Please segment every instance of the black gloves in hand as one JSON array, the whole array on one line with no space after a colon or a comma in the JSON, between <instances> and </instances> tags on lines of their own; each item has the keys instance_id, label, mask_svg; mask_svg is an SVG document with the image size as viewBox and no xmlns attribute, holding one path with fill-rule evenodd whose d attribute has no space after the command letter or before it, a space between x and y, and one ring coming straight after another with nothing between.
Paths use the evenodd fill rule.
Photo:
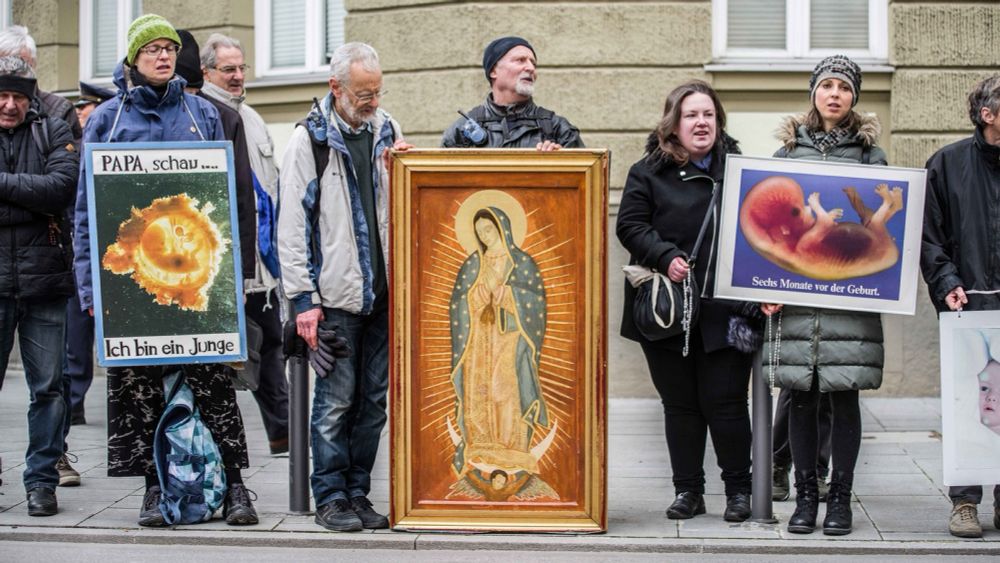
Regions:
<instances>
[{"instance_id":1,"label":"black gloves in hand","mask_svg":"<svg viewBox=\"0 0 1000 563\"><path fill-rule=\"evenodd\" d=\"M317 340L318 346L316 350L309 349L309 361L318 377L326 377L334 371L337 359L347 358L351 352L350 346L347 340L336 333L340 326L334 326L330 328L319 327L317 331Z\"/></svg>"}]
</instances>

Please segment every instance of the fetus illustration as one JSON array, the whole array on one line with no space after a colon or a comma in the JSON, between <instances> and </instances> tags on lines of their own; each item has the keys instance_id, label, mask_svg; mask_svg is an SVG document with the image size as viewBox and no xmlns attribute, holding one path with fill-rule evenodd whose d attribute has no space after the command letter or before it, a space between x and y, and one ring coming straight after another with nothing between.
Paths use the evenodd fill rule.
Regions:
<instances>
[{"instance_id":1,"label":"fetus illustration","mask_svg":"<svg viewBox=\"0 0 1000 563\"><path fill-rule=\"evenodd\" d=\"M837 208L827 210L821 205L819 193L813 192L806 202L802 188L794 179L783 176L771 176L754 185L747 194L740 208L740 223L742 232L753 249L771 262L789 271L820 280L840 280L873 274L892 267L899 260L899 249L886 227L887 221L903 208L902 188L891 188L886 184L879 184L874 190L883 200L877 211L868 208L853 186L842 189L861 222L839 221L843 216L843 209Z\"/></svg>"}]
</instances>

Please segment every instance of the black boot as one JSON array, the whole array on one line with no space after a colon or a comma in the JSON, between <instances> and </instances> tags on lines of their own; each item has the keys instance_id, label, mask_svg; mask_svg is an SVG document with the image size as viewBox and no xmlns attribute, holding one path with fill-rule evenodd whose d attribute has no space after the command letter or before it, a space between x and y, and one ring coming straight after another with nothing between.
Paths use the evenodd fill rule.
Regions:
<instances>
[{"instance_id":1,"label":"black boot","mask_svg":"<svg viewBox=\"0 0 1000 563\"><path fill-rule=\"evenodd\" d=\"M850 505L852 485L850 481L846 480L835 471L833 482L831 482L827 501L827 510L823 525L823 534L828 535L846 535L852 531L852 513Z\"/></svg>"},{"instance_id":2,"label":"black boot","mask_svg":"<svg viewBox=\"0 0 1000 563\"><path fill-rule=\"evenodd\" d=\"M815 529L818 507L818 492L817 475L815 471L803 474L795 470L795 487L797 492L796 501L796 508L789 520L787 528L790 533L811 534Z\"/></svg>"}]
</instances>

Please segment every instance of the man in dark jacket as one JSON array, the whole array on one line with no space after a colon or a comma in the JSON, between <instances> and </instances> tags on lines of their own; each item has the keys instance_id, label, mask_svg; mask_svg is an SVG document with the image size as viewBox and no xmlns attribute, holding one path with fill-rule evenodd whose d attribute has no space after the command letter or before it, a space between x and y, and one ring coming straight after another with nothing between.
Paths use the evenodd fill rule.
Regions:
<instances>
[{"instance_id":1,"label":"man in dark jacket","mask_svg":"<svg viewBox=\"0 0 1000 563\"><path fill-rule=\"evenodd\" d=\"M532 98L537 77L535 50L525 39L518 37L504 37L495 40L486 47L483 57L484 72L491 85L491 91L483 104L470 110L447 129L442 138L442 146L448 148L534 148L545 151L563 148L582 148L584 145L577 128L564 118L547 109L535 105Z\"/></svg>"},{"instance_id":2,"label":"man in dark jacket","mask_svg":"<svg viewBox=\"0 0 1000 563\"><path fill-rule=\"evenodd\" d=\"M74 185L80 161L68 125L61 119L43 116L35 95L37 85L31 68L19 57L1 57L0 62L0 326L4 327L0 349L0 362L5 372L15 329L19 333L25 373L30 392L28 445L25 458L24 485L27 492L27 508L30 516L50 516L58 512L55 490L59 480L56 464L63 452L63 429L65 410L62 387L62 367L64 351L65 306L73 287L64 211L74 196Z\"/></svg>"},{"instance_id":3,"label":"man in dark jacket","mask_svg":"<svg viewBox=\"0 0 1000 563\"><path fill-rule=\"evenodd\" d=\"M1000 310L1000 266L994 258L1000 250L1000 234L995 227L1000 221L1000 206L997 202L1000 195L1000 74L980 81L969 95L969 115L976 128L973 136L944 147L928 159L921 269L933 303L938 311L975 310ZM950 486L949 493L953 506L949 527L952 536L977 538L983 536L976 509L984 493L981 486ZM994 526L1000 529L1000 485L994 487Z\"/></svg>"}]
</instances>

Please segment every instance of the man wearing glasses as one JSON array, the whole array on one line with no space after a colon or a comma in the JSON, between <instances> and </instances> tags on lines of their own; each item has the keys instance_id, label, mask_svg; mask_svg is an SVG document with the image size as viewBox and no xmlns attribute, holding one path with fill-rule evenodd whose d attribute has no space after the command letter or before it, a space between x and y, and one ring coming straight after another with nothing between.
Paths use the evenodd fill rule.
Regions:
<instances>
[{"instance_id":1,"label":"man wearing glasses","mask_svg":"<svg viewBox=\"0 0 1000 563\"><path fill-rule=\"evenodd\" d=\"M533 48L524 38L510 36L494 40L486 48L483 55L483 69L492 88L484 103L463 114L443 135L442 146L448 148L456 147L463 148L483 147L496 148L535 148L541 151L557 150L561 148L580 148L584 146L578 130L567 120L551 111L534 104L533 95L537 78L536 56Z\"/></svg>"},{"instance_id":2,"label":"man wearing glasses","mask_svg":"<svg viewBox=\"0 0 1000 563\"><path fill-rule=\"evenodd\" d=\"M261 412L272 455L288 452L288 387L285 375L278 297L272 294L278 283L277 251L259 234L272 232L273 215L265 210L273 210L277 202L279 171L274 158L274 143L263 119L245 100L245 77L250 65L244 64L245 54L239 40L214 32L206 41L200 52L201 71L205 80L201 91L203 95L222 103L238 112L243 121L246 143L255 184L258 236L256 240L256 259L255 274L245 279L246 302L245 309L247 316L261 328L262 335L259 386L253 393Z\"/></svg>"},{"instance_id":3,"label":"man wearing glasses","mask_svg":"<svg viewBox=\"0 0 1000 563\"><path fill-rule=\"evenodd\" d=\"M334 50L330 65L329 91L292 134L282 162L278 242L283 288L294 307L297 333L306 341L316 374L311 424L313 464L311 483L316 506L316 523L333 531L356 531L389 527L386 517L376 512L367 497L380 436L385 423L388 374L388 306L387 263L389 186L386 154L389 149L408 150L399 126L379 105L384 93L378 56L373 48L363 43L348 43ZM333 330L349 344L350 354L332 364L318 360Z\"/></svg>"}]
</instances>

